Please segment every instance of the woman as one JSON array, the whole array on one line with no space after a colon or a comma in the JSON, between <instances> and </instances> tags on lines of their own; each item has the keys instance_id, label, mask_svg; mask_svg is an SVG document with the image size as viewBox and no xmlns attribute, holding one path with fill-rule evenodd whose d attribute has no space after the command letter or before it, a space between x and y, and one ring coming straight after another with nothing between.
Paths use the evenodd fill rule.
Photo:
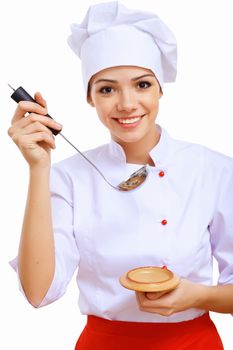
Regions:
<instances>
[{"instance_id":1,"label":"woman","mask_svg":"<svg viewBox=\"0 0 233 350\"><path fill-rule=\"evenodd\" d=\"M61 125L44 116L47 112L45 101L38 92L35 96L37 103L20 102L15 112L9 134L18 146L29 164L30 172L29 190L19 250L18 271L23 291L30 303L36 307L43 306L54 301L62 296L77 267L79 267L77 278L80 294L80 311L88 316L88 322L76 345L76 350L89 349L190 349L223 349L220 337L207 312L233 313L233 195L233 160L201 146L172 139L156 122L160 99L163 93L163 83L175 81L176 74L176 43L173 34L156 15L140 11L129 10L116 1L92 6L81 25L73 25L69 45L81 59L84 85L88 101L96 110L100 120L109 130L111 137L110 143L86 152L87 157L95 163L112 183L118 183L144 164L148 164L150 169L149 179L136 191L121 193L109 187L90 165L78 154L54 165L50 171L50 150L56 147L54 138L48 127L61 130ZM125 272L135 267L148 265L166 266L181 277L181 282L175 290L166 294L132 292L125 289L119 284L119 277ZM218 260L220 273L218 286L212 286L212 256ZM30 112L30 117L24 118L25 112Z\"/></svg>"}]
</instances>

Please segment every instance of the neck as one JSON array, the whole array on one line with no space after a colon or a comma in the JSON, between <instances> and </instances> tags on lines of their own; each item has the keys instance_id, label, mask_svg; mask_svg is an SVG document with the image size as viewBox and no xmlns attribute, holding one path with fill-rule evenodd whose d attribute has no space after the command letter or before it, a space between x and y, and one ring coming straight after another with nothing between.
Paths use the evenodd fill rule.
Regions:
<instances>
[{"instance_id":1,"label":"neck","mask_svg":"<svg viewBox=\"0 0 233 350\"><path fill-rule=\"evenodd\" d=\"M143 164L148 164L152 166L154 166L155 165L149 154L149 153L155 146L159 141L160 137L160 134L157 127L155 126L151 131L151 132L141 139L135 142L124 142L120 140L114 140L117 142L121 145L125 153L127 163Z\"/></svg>"}]
</instances>

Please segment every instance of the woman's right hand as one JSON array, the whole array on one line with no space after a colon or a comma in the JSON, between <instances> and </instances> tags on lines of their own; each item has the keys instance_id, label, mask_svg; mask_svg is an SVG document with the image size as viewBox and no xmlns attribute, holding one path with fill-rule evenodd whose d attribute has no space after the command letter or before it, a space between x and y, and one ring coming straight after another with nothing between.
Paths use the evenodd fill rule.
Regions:
<instances>
[{"instance_id":1,"label":"woman's right hand","mask_svg":"<svg viewBox=\"0 0 233 350\"><path fill-rule=\"evenodd\" d=\"M40 166L45 167L50 166L51 157L50 156L50 151L55 148L55 138L51 131L48 127L58 130L62 130L62 126L49 117L45 117L47 113L47 109L46 102L43 98L40 93L36 93L35 96L36 103L27 101L23 101L19 102L12 120L12 125L8 130L9 135L19 148L30 167ZM30 113L26 118L25 115L27 112Z\"/></svg>"}]
</instances>

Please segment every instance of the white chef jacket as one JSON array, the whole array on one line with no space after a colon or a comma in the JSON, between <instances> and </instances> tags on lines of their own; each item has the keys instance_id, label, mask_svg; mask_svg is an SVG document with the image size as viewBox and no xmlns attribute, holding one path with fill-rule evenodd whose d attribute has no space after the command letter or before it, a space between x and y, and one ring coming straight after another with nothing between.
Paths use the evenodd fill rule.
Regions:
<instances>
[{"instance_id":1,"label":"white chef jacket","mask_svg":"<svg viewBox=\"0 0 233 350\"><path fill-rule=\"evenodd\" d=\"M123 288L119 282L119 277L128 270L139 266L164 265L181 277L200 284L211 285L213 276L212 261L213 256L217 259L219 270L219 284L233 284L233 159L199 145L176 140L170 137L164 129L160 129L161 135L159 142L151 151L150 155L156 167L149 167L149 177L138 189L128 192L120 192L113 189L105 182L91 165L78 154L53 165L51 172L51 187L56 259L56 268L53 281L41 305L45 305L54 301L63 295L77 267L77 283L79 290L79 305L81 313L94 315L108 319L139 322L177 322L195 318L203 314L203 310L193 308L167 317L152 313L139 311L134 292ZM110 143L86 152L86 156L96 164L110 182L116 185L143 165L127 164L124 152L120 145L111 139Z\"/></svg>"}]
</instances>

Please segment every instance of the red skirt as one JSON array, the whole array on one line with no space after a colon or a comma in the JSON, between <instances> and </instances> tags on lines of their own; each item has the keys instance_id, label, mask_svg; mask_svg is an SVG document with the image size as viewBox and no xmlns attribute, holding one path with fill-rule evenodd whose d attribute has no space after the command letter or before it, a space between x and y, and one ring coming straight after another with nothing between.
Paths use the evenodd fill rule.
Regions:
<instances>
[{"instance_id":1,"label":"red skirt","mask_svg":"<svg viewBox=\"0 0 233 350\"><path fill-rule=\"evenodd\" d=\"M210 318L208 313L193 320L175 323L147 323L116 321L112 321L94 316L88 316L87 324L79 338L76 345L75 350L150 350L211 350L224 350L220 337L214 324Z\"/></svg>"}]
</instances>

